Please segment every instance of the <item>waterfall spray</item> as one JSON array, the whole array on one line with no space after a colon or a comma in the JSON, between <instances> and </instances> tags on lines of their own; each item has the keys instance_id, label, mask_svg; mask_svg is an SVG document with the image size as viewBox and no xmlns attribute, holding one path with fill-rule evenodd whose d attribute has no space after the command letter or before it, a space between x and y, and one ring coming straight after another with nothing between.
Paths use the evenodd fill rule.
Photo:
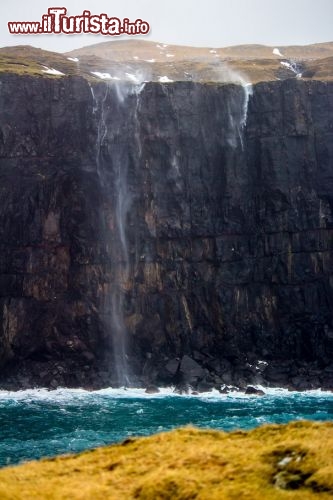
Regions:
<instances>
[{"instance_id":1,"label":"waterfall spray","mask_svg":"<svg viewBox=\"0 0 333 500\"><path fill-rule=\"evenodd\" d=\"M116 234L118 243L119 253L122 261L119 267L120 274L111 295L111 302L112 314L111 319L114 333L113 337L114 341L113 349L115 358L115 366L119 385L127 386L131 384L131 372L128 360L128 333L126 328L124 314L125 302L125 293L130 288L131 272L131 268L127 235L127 219L133 201L133 197L129 188L128 177L129 163L130 159L127 154L127 162L116 157L114 162L116 175L115 180L116 202L115 208ZM135 153L136 161L140 161L142 152L140 136L140 123L138 117L140 102L140 96L145 84L138 82L134 83L116 83L117 94L122 111L123 116L127 115L128 124L132 123L133 131L133 145ZM134 97L134 104L130 105L129 101L133 101ZM121 287L119 290L119 283Z\"/></svg>"},{"instance_id":2,"label":"waterfall spray","mask_svg":"<svg viewBox=\"0 0 333 500\"><path fill-rule=\"evenodd\" d=\"M107 204L112 206L111 238L110 245L111 279L110 290L105 305L107 325L112 341L114 384L121 386L129 386L131 382L131 372L128 360L128 334L125 321L126 296L131 288L131 266L127 233L127 221L133 200L129 184L129 167L134 156L138 162L141 157L140 125L138 117L140 102L140 94L144 87L142 83L132 83L125 80L106 85L104 93L97 100L92 89L93 103L93 108L98 116L97 131L97 145L96 162L98 174L105 193ZM133 134L133 140L131 144L122 142L122 133L129 128Z\"/></svg>"},{"instance_id":3,"label":"waterfall spray","mask_svg":"<svg viewBox=\"0 0 333 500\"><path fill-rule=\"evenodd\" d=\"M253 92L252 89L252 84L248 82L245 76L224 64L217 67L215 71L217 81L227 83L233 83L241 86L242 90L241 99L238 99L234 102L227 102L230 129L231 133L228 142L233 148L236 148L239 139L243 151L244 147L244 129L246 128L247 120L248 106L250 98Z\"/></svg>"},{"instance_id":4,"label":"waterfall spray","mask_svg":"<svg viewBox=\"0 0 333 500\"><path fill-rule=\"evenodd\" d=\"M105 306L105 316L112 341L113 362L112 367L113 378L111 383L120 386L129 386L134 382L129 359L130 345L126 323L126 310L128 309L130 293L133 287L133 278L136 262L129 239L128 222L133 204L135 190L130 177L131 169L142 161L142 149L140 115L141 97L147 78L143 79L142 75L127 73L128 79L114 79L99 86L96 91L91 87L94 114L97 119L97 143L96 164L106 203L110 208L111 216L106 230L110 237L109 247L111 276L110 287ZM251 85L239 74L227 67L220 68L217 81L236 84L227 91L227 110L226 143L235 149L239 146L244 150L243 139L246 125L248 104L252 90ZM171 168L168 175L179 195L179 202L181 207L181 194L184 189L180 163L181 157L177 150L170 153Z\"/></svg>"}]
</instances>

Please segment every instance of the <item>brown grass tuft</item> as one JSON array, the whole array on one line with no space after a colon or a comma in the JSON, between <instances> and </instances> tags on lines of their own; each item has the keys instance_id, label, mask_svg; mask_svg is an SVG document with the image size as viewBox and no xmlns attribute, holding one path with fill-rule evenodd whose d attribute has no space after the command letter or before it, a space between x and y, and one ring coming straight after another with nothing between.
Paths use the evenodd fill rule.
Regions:
<instances>
[{"instance_id":1,"label":"brown grass tuft","mask_svg":"<svg viewBox=\"0 0 333 500\"><path fill-rule=\"evenodd\" d=\"M101 500L108 499L173 500L198 499L209 500L226 499L277 500L281 499L308 500L320 497L324 499L333 497L333 423L295 422L284 426L272 425L259 428L252 431L227 433L191 428L181 429L145 438L130 440L124 444L115 445L71 456L58 457L6 468L0 470L0 499L13 500L25 498L33 500L42 499L88 499Z\"/></svg>"}]
</instances>

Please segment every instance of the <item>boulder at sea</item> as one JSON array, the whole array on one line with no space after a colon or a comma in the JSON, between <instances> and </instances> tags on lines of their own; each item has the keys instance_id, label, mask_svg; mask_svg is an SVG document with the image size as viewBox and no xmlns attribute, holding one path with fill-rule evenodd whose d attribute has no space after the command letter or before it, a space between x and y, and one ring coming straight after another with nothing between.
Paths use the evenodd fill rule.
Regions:
<instances>
[{"instance_id":1,"label":"boulder at sea","mask_svg":"<svg viewBox=\"0 0 333 500\"><path fill-rule=\"evenodd\" d=\"M265 392L263 390L256 388L252 386L248 386L246 389L245 394L250 395L256 395L260 396L265 395Z\"/></svg>"}]
</instances>

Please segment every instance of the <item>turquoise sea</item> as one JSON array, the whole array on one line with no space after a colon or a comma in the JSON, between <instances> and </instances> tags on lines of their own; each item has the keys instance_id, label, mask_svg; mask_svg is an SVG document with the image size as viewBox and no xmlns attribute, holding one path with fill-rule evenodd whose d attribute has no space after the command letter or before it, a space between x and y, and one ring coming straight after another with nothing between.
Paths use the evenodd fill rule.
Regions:
<instances>
[{"instance_id":1,"label":"turquoise sea","mask_svg":"<svg viewBox=\"0 0 333 500\"><path fill-rule=\"evenodd\" d=\"M169 389L163 389L157 395L146 395L142 389L123 390L110 388L92 392L81 390L61 389L50 391L42 389L14 392L0 391L0 466L7 465L42 457L75 452L120 441L129 436L143 436L190 424L206 428L221 429L228 431L235 429L248 429L267 423L285 423L295 419L333 420L333 394L319 391L300 392L290 392L279 389L269 389L265 396L246 396L240 393L221 394L214 392L197 395L176 395Z\"/></svg>"}]
</instances>

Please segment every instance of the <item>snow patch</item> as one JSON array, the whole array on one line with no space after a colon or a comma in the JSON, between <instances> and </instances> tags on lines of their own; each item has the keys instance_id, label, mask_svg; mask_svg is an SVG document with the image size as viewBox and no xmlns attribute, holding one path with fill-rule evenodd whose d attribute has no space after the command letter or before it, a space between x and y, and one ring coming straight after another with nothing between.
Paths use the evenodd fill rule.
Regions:
<instances>
[{"instance_id":1,"label":"snow patch","mask_svg":"<svg viewBox=\"0 0 333 500\"><path fill-rule=\"evenodd\" d=\"M44 70L41 71L44 73L54 75L63 75L65 74L53 68L48 68L47 66L43 66Z\"/></svg>"},{"instance_id":2,"label":"snow patch","mask_svg":"<svg viewBox=\"0 0 333 500\"><path fill-rule=\"evenodd\" d=\"M283 57L283 55L278 48L274 48L272 52L273 54L278 56Z\"/></svg>"},{"instance_id":3,"label":"snow patch","mask_svg":"<svg viewBox=\"0 0 333 500\"><path fill-rule=\"evenodd\" d=\"M283 66L284 66L293 71L292 65L288 62L284 61L282 61L279 63Z\"/></svg>"},{"instance_id":4,"label":"snow patch","mask_svg":"<svg viewBox=\"0 0 333 500\"><path fill-rule=\"evenodd\" d=\"M73 57L75 58L69 57L66 59L74 62L79 62L79 58Z\"/></svg>"},{"instance_id":5,"label":"snow patch","mask_svg":"<svg viewBox=\"0 0 333 500\"><path fill-rule=\"evenodd\" d=\"M120 80L120 78L118 77L114 77L109 74L110 73L96 72L92 72L90 73L97 77L104 80L107 79L116 80Z\"/></svg>"},{"instance_id":6,"label":"snow patch","mask_svg":"<svg viewBox=\"0 0 333 500\"><path fill-rule=\"evenodd\" d=\"M211 53L214 54L218 53L217 52L217 51L212 49L208 51Z\"/></svg>"},{"instance_id":7,"label":"snow patch","mask_svg":"<svg viewBox=\"0 0 333 500\"><path fill-rule=\"evenodd\" d=\"M173 80L169 79L168 76L160 76L158 81L161 83L164 83L173 82Z\"/></svg>"},{"instance_id":8,"label":"snow patch","mask_svg":"<svg viewBox=\"0 0 333 500\"><path fill-rule=\"evenodd\" d=\"M294 61L289 62L287 61L280 61L280 64L285 67L291 71L295 74L297 78L301 78L302 77L302 73L299 72L300 68L296 62Z\"/></svg>"},{"instance_id":9,"label":"snow patch","mask_svg":"<svg viewBox=\"0 0 333 500\"><path fill-rule=\"evenodd\" d=\"M153 63L157 60L153 59L147 59L149 60L145 60L145 62Z\"/></svg>"},{"instance_id":10,"label":"snow patch","mask_svg":"<svg viewBox=\"0 0 333 500\"><path fill-rule=\"evenodd\" d=\"M138 60L140 58L137 56L133 56L133 59Z\"/></svg>"},{"instance_id":11,"label":"snow patch","mask_svg":"<svg viewBox=\"0 0 333 500\"><path fill-rule=\"evenodd\" d=\"M125 74L129 80L130 80L135 83L140 83L140 80L136 75L129 73L126 72Z\"/></svg>"},{"instance_id":12,"label":"snow patch","mask_svg":"<svg viewBox=\"0 0 333 500\"><path fill-rule=\"evenodd\" d=\"M168 54L170 53L166 54L166 57L169 58L175 57L175 55L173 54Z\"/></svg>"}]
</instances>

